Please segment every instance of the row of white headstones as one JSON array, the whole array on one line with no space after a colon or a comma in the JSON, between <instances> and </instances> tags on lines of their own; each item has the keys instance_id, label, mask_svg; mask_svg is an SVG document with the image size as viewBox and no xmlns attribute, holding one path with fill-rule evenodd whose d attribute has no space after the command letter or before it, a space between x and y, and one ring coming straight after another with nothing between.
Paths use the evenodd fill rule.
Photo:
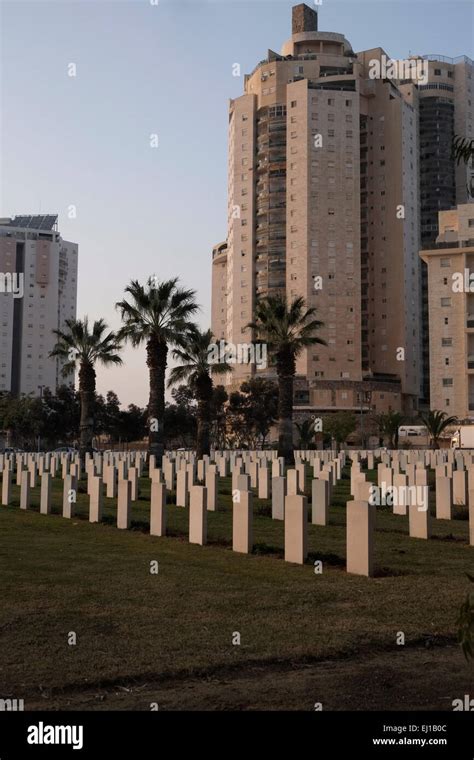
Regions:
<instances>
[{"instance_id":1,"label":"row of white headstones","mask_svg":"<svg viewBox=\"0 0 474 760\"><path fill-rule=\"evenodd\" d=\"M470 452L435 451L358 451L336 452L329 451L295 451L295 467L284 472L284 459L276 457L276 452L216 451L198 461L192 452L169 452L163 457L162 468L156 468L155 457L139 452L115 453L87 455L85 462L90 523L102 522L103 495L117 500L117 528L129 530L131 523L131 504L138 499L139 480L147 469L151 484L150 509L150 534L165 537L167 526L166 496L168 491L176 492L176 506L189 509L189 542L204 545L207 539L207 512L218 510L219 478L232 476L233 523L232 538L234 552L251 553L253 546L253 493L260 499L271 499L273 519L284 521L284 555L287 562L303 564L308 557L308 490L311 491L311 523L322 526L328 525L332 493L347 460L351 459L350 478L352 500L347 502L346 539L347 572L368 576L374 573L375 518L378 501L373 499L374 488L362 466L370 470L377 466L377 485L384 498L391 492L394 514L409 515L409 536L426 540L430 535L431 515L427 508L429 467L436 470L436 519L451 519L453 503L469 506L470 544L474 544L474 457ZM26 510L30 505L30 492L40 479L40 514L51 514L52 478L61 476L63 481L62 517L73 518L82 465L77 454L32 454L0 455L0 471L2 475L2 506L11 504L13 476L20 489L20 508ZM308 488L310 467L312 476Z\"/></svg>"}]
</instances>

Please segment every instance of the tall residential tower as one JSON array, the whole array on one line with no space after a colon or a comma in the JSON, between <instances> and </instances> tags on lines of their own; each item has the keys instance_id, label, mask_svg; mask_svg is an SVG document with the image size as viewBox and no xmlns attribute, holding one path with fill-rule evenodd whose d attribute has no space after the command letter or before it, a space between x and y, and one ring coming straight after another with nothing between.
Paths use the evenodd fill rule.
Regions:
<instances>
[{"instance_id":1,"label":"tall residential tower","mask_svg":"<svg viewBox=\"0 0 474 760\"><path fill-rule=\"evenodd\" d=\"M57 231L57 215L41 215L37 216L20 216L0 219L0 392L8 391L16 395L23 394L41 395L42 389L47 386L54 392L57 386L67 381L61 376L62 363L48 356L56 341L52 331L64 327L65 319L76 318L78 250L77 244L64 241Z\"/></svg>"}]
</instances>

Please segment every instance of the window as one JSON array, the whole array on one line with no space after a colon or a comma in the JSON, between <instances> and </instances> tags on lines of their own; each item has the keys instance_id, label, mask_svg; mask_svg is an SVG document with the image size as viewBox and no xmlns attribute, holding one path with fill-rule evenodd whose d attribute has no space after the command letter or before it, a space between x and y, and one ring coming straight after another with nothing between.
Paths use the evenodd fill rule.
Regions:
<instances>
[{"instance_id":1,"label":"window","mask_svg":"<svg viewBox=\"0 0 474 760\"><path fill-rule=\"evenodd\" d=\"M442 382L443 387L448 387L453 385L453 379L451 378L444 378L443 377Z\"/></svg>"},{"instance_id":2,"label":"window","mask_svg":"<svg viewBox=\"0 0 474 760\"><path fill-rule=\"evenodd\" d=\"M452 346L452 338L442 338L442 339L441 343L442 347L447 347Z\"/></svg>"},{"instance_id":3,"label":"window","mask_svg":"<svg viewBox=\"0 0 474 760\"><path fill-rule=\"evenodd\" d=\"M449 358L446 357L445 360L445 365L449 365L450 361L449 362Z\"/></svg>"},{"instance_id":4,"label":"window","mask_svg":"<svg viewBox=\"0 0 474 760\"><path fill-rule=\"evenodd\" d=\"M474 227L474 219L469 219L468 222L468 226L470 227Z\"/></svg>"},{"instance_id":5,"label":"window","mask_svg":"<svg viewBox=\"0 0 474 760\"><path fill-rule=\"evenodd\" d=\"M291 101L291 107L293 108L297 106L297 101L295 100L296 101Z\"/></svg>"},{"instance_id":6,"label":"window","mask_svg":"<svg viewBox=\"0 0 474 760\"><path fill-rule=\"evenodd\" d=\"M445 298L441 298L441 306L444 307L450 307L451 305L451 298L449 297L443 297Z\"/></svg>"},{"instance_id":7,"label":"window","mask_svg":"<svg viewBox=\"0 0 474 760\"><path fill-rule=\"evenodd\" d=\"M334 104L334 100L333 98L329 98L328 100L328 104L329 106L333 106Z\"/></svg>"},{"instance_id":8,"label":"window","mask_svg":"<svg viewBox=\"0 0 474 760\"><path fill-rule=\"evenodd\" d=\"M437 76L441 76L441 69L436 69L435 67L434 71L434 75Z\"/></svg>"},{"instance_id":9,"label":"window","mask_svg":"<svg viewBox=\"0 0 474 760\"><path fill-rule=\"evenodd\" d=\"M441 258L440 261L440 267L449 267L451 266L451 262L450 258Z\"/></svg>"}]
</instances>

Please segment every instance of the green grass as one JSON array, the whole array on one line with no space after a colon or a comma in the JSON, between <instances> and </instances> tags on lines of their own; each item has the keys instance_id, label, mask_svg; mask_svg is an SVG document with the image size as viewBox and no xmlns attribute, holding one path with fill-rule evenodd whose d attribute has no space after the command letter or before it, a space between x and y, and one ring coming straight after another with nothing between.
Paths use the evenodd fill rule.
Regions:
<instances>
[{"instance_id":1,"label":"green grass","mask_svg":"<svg viewBox=\"0 0 474 760\"><path fill-rule=\"evenodd\" d=\"M466 571L474 572L473 548L468 546L468 524L464 510L457 508L454 521L433 521L433 537L427 541L408 538L408 517L392 515L389 508L377 508L376 558L377 576L371 580L345 573L345 508L349 487L347 472L334 490L328 527L309 526L309 560L304 567L283 562L284 523L270 520L270 502L254 501L254 553L248 557L232 552L231 479L220 479L219 511L208 513L208 545L202 547L188 544L188 510L168 504L168 537L160 538L149 536L149 481L140 480L140 499L132 505L132 530L120 532L115 526L115 501L104 499L104 523L95 526L88 523L88 496L80 492L73 520L61 518L62 480L53 481L53 515L39 515L39 488L33 489L29 511L19 510L19 488L13 487L13 505L0 508L0 575L1 579L0 640L0 697L10 694L26 698L64 688L77 689L125 680L172 677L177 678L255 663L343 658L365 651L394 650L397 632L404 631L408 647L424 639L455 640L455 619L467 589ZM77 634L77 646L68 646L67 637L72 630ZM314 560L323 560L323 574L314 574ZM150 574L150 561L159 560L159 575ZM241 633L241 646L232 646L232 633Z\"/></svg>"}]
</instances>

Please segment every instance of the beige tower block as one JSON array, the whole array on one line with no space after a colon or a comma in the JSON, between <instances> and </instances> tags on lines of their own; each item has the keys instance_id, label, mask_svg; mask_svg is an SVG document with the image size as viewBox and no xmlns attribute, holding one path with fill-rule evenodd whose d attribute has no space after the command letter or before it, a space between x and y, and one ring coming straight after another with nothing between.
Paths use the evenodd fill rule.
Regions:
<instances>
[{"instance_id":1,"label":"beige tower block","mask_svg":"<svg viewBox=\"0 0 474 760\"><path fill-rule=\"evenodd\" d=\"M166 502L166 485L156 480L152 480L151 485L150 518L150 534L157 536L166 536L167 507Z\"/></svg>"},{"instance_id":2,"label":"beige tower block","mask_svg":"<svg viewBox=\"0 0 474 760\"><path fill-rule=\"evenodd\" d=\"M233 551L247 554L251 553L253 545L253 494L249 491L240 491L240 500L233 503Z\"/></svg>"},{"instance_id":3,"label":"beige tower block","mask_svg":"<svg viewBox=\"0 0 474 760\"><path fill-rule=\"evenodd\" d=\"M327 481L316 478L312 482L312 523L318 525L327 525L329 521L329 485Z\"/></svg>"},{"instance_id":4,"label":"beige tower block","mask_svg":"<svg viewBox=\"0 0 474 760\"><path fill-rule=\"evenodd\" d=\"M92 476L90 479L89 508L89 521L92 523L98 523L102 521L103 501L103 480L101 476Z\"/></svg>"},{"instance_id":5,"label":"beige tower block","mask_svg":"<svg viewBox=\"0 0 474 760\"><path fill-rule=\"evenodd\" d=\"M307 497L300 495L287 495L285 499L285 518L284 522L285 530L285 561L303 565L307 557L307 530L308 520Z\"/></svg>"},{"instance_id":6,"label":"beige tower block","mask_svg":"<svg viewBox=\"0 0 474 760\"><path fill-rule=\"evenodd\" d=\"M181 507L188 507L189 503L188 473L186 468L182 470L178 471L177 475L176 496L176 506Z\"/></svg>"},{"instance_id":7,"label":"beige tower block","mask_svg":"<svg viewBox=\"0 0 474 760\"><path fill-rule=\"evenodd\" d=\"M29 508L30 504L30 495L31 481L30 472L27 470L22 471L20 490L20 508L25 510Z\"/></svg>"},{"instance_id":8,"label":"beige tower block","mask_svg":"<svg viewBox=\"0 0 474 760\"><path fill-rule=\"evenodd\" d=\"M452 519L452 509L453 495L452 482L451 478L444 476L436 478L436 518L450 520Z\"/></svg>"},{"instance_id":9,"label":"beige tower block","mask_svg":"<svg viewBox=\"0 0 474 760\"><path fill-rule=\"evenodd\" d=\"M410 537L425 539L429 539L431 532L431 519L429 509L426 508L428 500L410 497L410 502L408 507L409 515L409 533Z\"/></svg>"},{"instance_id":10,"label":"beige tower block","mask_svg":"<svg viewBox=\"0 0 474 760\"><path fill-rule=\"evenodd\" d=\"M452 479L453 487L453 503L456 505L467 505L467 483L466 472L463 470L454 470Z\"/></svg>"},{"instance_id":11,"label":"beige tower block","mask_svg":"<svg viewBox=\"0 0 474 760\"><path fill-rule=\"evenodd\" d=\"M3 471L2 478L2 502L1 502L3 506L7 506L11 503L12 483L12 473L10 467L5 467Z\"/></svg>"},{"instance_id":12,"label":"beige tower block","mask_svg":"<svg viewBox=\"0 0 474 760\"><path fill-rule=\"evenodd\" d=\"M286 477L272 477L272 519L277 520L284 520L285 508L286 484Z\"/></svg>"},{"instance_id":13,"label":"beige tower block","mask_svg":"<svg viewBox=\"0 0 474 760\"><path fill-rule=\"evenodd\" d=\"M51 503L52 483L52 479L51 474L47 472L43 472L41 476L40 504L40 513L47 515L51 514Z\"/></svg>"},{"instance_id":14,"label":"beige tower block","mask_svg":"<svg viewBox=\"0 0 474 760\"><path fill-rule=\"evenodd\" d=\"M119 480L118 486L117 509L117 528L122 529L129 529L131 524L131 482L128 480Z\"/></svg>"},{"instance_id":15,"label":"beige tower block","mask_svg":"<svg viewBox=\"0 0 474 760\"><path fill-rule=\"evenodd\" d=\"M217 465L208 465L205 474L205 485L207 489L207 511L217 511L218 505L218 484Z\"/></svg>"},{"instance_id":16,"label":"beige tower block","mask_svg":"<svg viewBox=\"0 0 474 760\"><path fill-rule=\"evenodd\" d=\"M398 473L400 474L394 474L393 481L394 492L393 503L393 514L402 515L406 515L407 513L408 498L407 487L407 476L404 474Z\"/></svg>"},{"instance_id":17,"label":"beige tower block","mask_svg":"<svg viewBox=\"0 0 474 760\"><path fill-rule=\"evenodd\" d=\"M190 496L189 519L189 542L195 544L204 545L207 541L207 488L203 486L195 486L191 486Z\"/></svg>"},{"instance_id":18,"label":"beige tower block","mask_svg":"<svg viewBox=\"0 0 474 760\"><path fill-rule=\"evenodd\" d=\"M71 474L65 476L63 483L63 517L69 519L73 518L77 496L77 478Z\"/></svg>"},{"instance_id":19,"label":"beige tower block","mask_svg":"<svg viewBox=\"0 0 474 760\"><path fill-rule=\"evenodd\" d=\"M370 577L374 575L374 548L376 509L375 504L370 504L366 501L355 500L347 502L346 510L347 517L346 534L347 572Z\"/></svg>"}]
</instances>

